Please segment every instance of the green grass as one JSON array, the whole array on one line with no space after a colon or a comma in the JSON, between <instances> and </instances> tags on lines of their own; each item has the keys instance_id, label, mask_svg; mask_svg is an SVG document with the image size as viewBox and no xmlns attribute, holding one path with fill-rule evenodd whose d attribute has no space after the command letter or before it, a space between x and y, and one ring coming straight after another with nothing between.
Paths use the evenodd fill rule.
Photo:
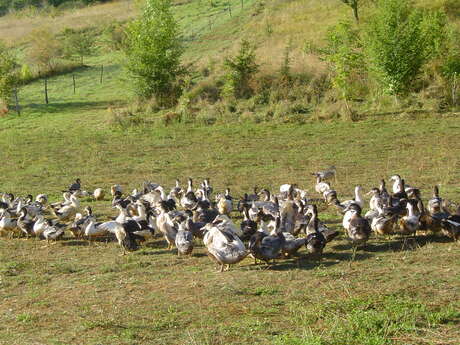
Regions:
<instances>
[{"instance_id":1,"label":"green grass","mask_svg":"<svg viewBox=\"0 0 460 345\"><path fill-rule=\"evenodd\" d=\"M237 344L244 343L273 344L340 344L345 336L349 344L456 344L460 338L458 323L459 246L436 236L419 239L419 245L402 248L402 239L372 239L367 249L359 252L352 264L350 244L343 237L328 247L321 265L308 259L302 250L299 260L282 260L272 270L259 270L249 258L222 275L217 272L199 244L192 258L178 258L174 252L167 252L164 241L156 239L128 257L119 257L119 247L114 243L98 242L90 247L83 241L67 239L49 247L37 240L3 239L0 243L0 344L102 344L140 344L154 342L169 344ZM236 197L256 186L276 189L281 183L295 182L314 193L311 171L334 163L338 169L336 185L340 198L350 198L354 184L361 183L366 191L381 179L399 171L412 184L422 188L426 198L433 183L441 183L442 196L459 201L460 189L456 183L459 151L457 117L424 115L373 118L358 122L313 122L299 126L243 123L205 127L191 126L112 128L106 120L107 112L104 108L64 107L50 115L41 111L25 116L1 119L2 135L0 139L4 161L0 168L2 179L0 189L20 194L46 192L56 199L63 187L76 177L82 178L84 187L90 190L99 186L107 190L111 183L121 183L127 190L139 186L143 180L154 180L170 186L176 177L209 177L218 192L228 185ZM102 220L115 214L107 202L87 202ZM340 230L340 218L326 209L320 215ZM115 103L117 96L115 92L105 97Z\"/></svg>"}]
</instances>

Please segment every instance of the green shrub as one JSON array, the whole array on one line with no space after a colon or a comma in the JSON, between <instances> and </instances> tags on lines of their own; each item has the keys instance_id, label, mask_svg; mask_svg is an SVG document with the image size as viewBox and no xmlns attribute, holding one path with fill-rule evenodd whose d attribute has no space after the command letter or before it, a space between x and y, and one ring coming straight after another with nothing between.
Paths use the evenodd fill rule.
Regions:
<instances>
[{"instance_id":1,"label":"green shrub","mask_svg":"<svg viewBox=\"0 0 460 345\"><path fill-rule=\"evenodd\" d=\"M178 25L171 12L171 5L170 0L147 0L141 18L130 24L127 30L127 45L125 51L127 57L126 66L133 79L136 94L142 98L155 97L160 104L167 106L175 103L179 95L177 88L177 78L181 71L180 61L183 50L180 41Z\"/></svg>"},{"instance_id":2,"label":"green shrub","mask_svg":"<svg viewBox=\"0 0 460 345\"><path fill-rule=\"evenodd\" d=\"M365 50L371 70L385 90L391 94L404 94L408 92L419 74L423 65L432 58L440 53L445 36L445 19L443 13L413 8L407 0L380 0L377 5L377 9L374 15L369 19L369 23L365 29Z\"/></svg>"},{"instance_id":3,"label":"green shrub","mask_svg":"<svg viewBox=\"0 0 460 345\"><path fill-rule=\"evenodd\" d=\"M6 48L0 41L0 100L8 106L10 104L14 89L18 85L19 77L17 71L17 64L15 56L11 52L8 48Z\"/></svg>"},{"instance_id":4,"label":"green shrub","mask_svg":"<svg viewBox=\"0 0 460 345\"><path fill-rule=\"evenodd\" d=\"M49 28L45 27L38 29L34 30L30 35L30 47L28 51L28 57L30 61L38 65L41 70L48 70L52 71L56 66L58 58L62 55L62 46L60 41L54 35Z\"/></svg>"},{"instance_id":5,"label":"green shrub","mask_svg":"<svg viewBox=\"0 0 460 345\"><path fill-rule=\"evenodd\" d=\"M79 59L81 64L83 64L83 58L86 56L90 56L94 51L94 37L91 33L87 33L83 31L79 31L72 29L68 28L63 31L63 51L64 57L71 59Z\"/></svg>"},{"instance_id":6,"label":"green shrub","mask_svg":"<svg viewBox=\"0 0 460 345\"><path fill-rule=\"evenodd\" d=\"M364 73L364 57L362 53L359 31L353 27L352 23L346 22L342 22L330 29L327 35L327 44L326 48L321 50L322 58L327 61L333 70L332 81L333 87L339 90L341 97L346 101L353 98L356 88L356 79L360 80L363 78L354 78L355 75L360 75Z\"/></svg>"},{"instance_id":7,"label":"green shrub","mask_svg":"<svg viewBox=\"0 0 460 345\"><path fill-rule=\"evenodd\" d=\"M112 23L104 28L101 39L103 45L110 50L117 51L123 49L124 45L126 41L126 31L124 25L119 23Z\"/></svg>"},{"instance_id":8,"label":"green shrub","mask_svg":"<svg viewBox=\"0 0 460 345\"><path fill-rule=\"evenodd\" d=\"M252 90L250 84L255 74L258 70L258 66L256 62L255 47L246 40L242 40L238 54L234 57L226 57L224 64L227 72L225 76L226 80L224 87L224 95L237 98L249 98L252 94Z\"/></svg>"}]
</instances>

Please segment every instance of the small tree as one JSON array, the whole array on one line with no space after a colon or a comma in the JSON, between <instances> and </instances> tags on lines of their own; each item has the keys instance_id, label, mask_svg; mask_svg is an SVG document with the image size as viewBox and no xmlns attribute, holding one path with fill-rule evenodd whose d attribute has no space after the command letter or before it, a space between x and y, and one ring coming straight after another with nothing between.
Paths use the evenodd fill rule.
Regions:
<instances>
[{"instance_id":1,"label":"small tree","mask_svg":"<svg viewBox=\"0 0 460 345\"><path fill-rule=\"evenodd\" d=\"M341 98L345 101L345 105L349 108L348 101L351 100L356 89L356 81L362 79L362 75L359 79L354 77L361 74L366 70L363 67L364 61L361 44L359 37L359 32L348 22L343 22L331 28L327 34L327 45L325 49L321 49L320 52L325 60L331 65L333 73L332 76L332 85L340 92Z\"/></svg>"},{"instance_id":2,"label":"small tree","mask_svg":"<svg viewBox=\"0 0 460 345\"><path fill-rule=\"evenodd\" d=\"M376 13L372 16L366 29L365 40L365 49L371 69L384 88L391 94L403 94L409 90L413 82L419 74L422 67L430 58L439 54L442 49L442 43L444 39L444 30L445 22L444 17L441 13L418 10L410 6L406 0L379 0Z\"/></svg>"},{"instance_id":3,"label":"small tree","mask_svg":"<svg viewBox=\"0 0 460 345\"><path fill-rule=\"evenodd\" d=\"M19 80L17 69L17 65L16 60L14 56L10 51L4 44L0 42L0 99L4 104L8 106L10 104L14 89L18 86Z\"/></svg>"},{"instance_id":4,"label":"small tree","mask_svg":"<svg viewBox=\"0 0 460 345\"><path fill-rule=\"evenodd\" d=\"M359 15L358 10L359 4L359 0L341 0L342 2L346 4L352 8L354 17L357 23L358 22L359 24Z\"/></svg>"},{"instance_id":5,"label":"small tree","mask_svg":"<svg viewBox=\"0 0 460 345\"><path fill-rule=\"evenodd\" d=\"M180 41L178 25L173 16L170 9L171 5L170 0L146 0L142 16L139 20L134 21L127 29L127 43L125 50L127 58L126 67L134 80L135 90L138 96L145 98L155 97L160 104L167 105L176 100L178 96L176 82L178 76L181 71L180 60L183 50Z\"/></svg>"},{"instance_id":6,"label":"small tree","mask_svg":"<svg viewBox=\"0 0 460 345\"><path fill-rule=\"evenodd\" d=\"M94 36L91 35L82 31L78 31L71 29L65 29L63 35L64 35L63 48L64 57L72 59L76 58L79 59L81 64L83 64L83 58L86 56L90 56L93 52L94 40Z\"/></svg>"},{"instance_id":7,"label":"small tree","mask_svg":"<svg viewBox=\"0 0 460 345\"><path fill-rule=\"evenodd\" d=\"M255 47L246 40L242 40L238 54L234 57L227 57L224 63L225 68L227 69L226 80L224 87L224 93L228 96L232 96L239 98L250 96L251 93L250 82L257 71L259 67L256 62L255 55Z\"/></svg>"},{"instance_id":8,"label":"small tree","mask_svg":"<svg viewBox=\"0 0 460 345\"><path fill-rule=\"evenodd\" d=\"M57 39L50 29L46 28L43 28L32 31L30 38L31 45L28 52L28 56L31 61L35 63L41 68L53 70L56 64L57 60L62 54L62 50L61 43Z\"/></svg>"}]
</instances>

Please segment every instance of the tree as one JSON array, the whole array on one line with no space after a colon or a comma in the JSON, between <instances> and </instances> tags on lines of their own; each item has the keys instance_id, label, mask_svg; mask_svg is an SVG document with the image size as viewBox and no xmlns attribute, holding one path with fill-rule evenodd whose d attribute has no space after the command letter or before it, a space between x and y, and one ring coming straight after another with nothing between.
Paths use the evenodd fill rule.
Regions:
<instances>
[{"instance_id":1,"label":"tree","mask_svg":"<svg viewBox=\"0 0 460 345\"><path fill-rule=\"evenodd\" d=\"M78 31L71 29L65 29L63 35L64 33L63 50L64 56L68 58L74 58L76 57L80 59L80 63L83 64L83 60L84 56L88 56L93 53L94 37L89 34L82 31Z\"/></svg>"},{"instance_id":2,"label":"tree","mask_svg":"<svg viewBox=\"0 0 460 345\"><path fill-rule=\"evenodd\" d=\"M136 94L142 98L148 98L155 97L160 105L169 105L177 100L178 95L176 80L181 71L180 59L183 49L180 42L179 27L170 10L171 6L170 0L147 0L141 17L127 27L127 43L124 49L127 57L126 68L133 78Z\"/></svg>"},{"instance_id":3,"label":"tree","mask_svg":"<svg viewBox=\"0 0 460 345\"><path fill-rule=\"evenodd\" d=\"M46 28L43 28L32 31L30 38L31 45L28 51L28 56L31 61L35 63L40 67L45 69L52 70L54 69L57 59L61 56L62 50L61 43L57 40L55 36L50 29Z\"/></svg>"},{"instance_id":4,"label":"tree","mask_svg":"<svg viewBox=\"0 0 460 345\"><path fill-rule=\"evenodd\" d=\"M346 4L352 8L354 17L357 23L358 22L359 24L359 16L358 12L359 0L341 0L342 2Z\"/></svg>"},{"instance_id":5,"label":"tree","mask_svg":"<svg viewBox=\"0 0 460 345\"><path fill-rule=\"evenodd\" d=\"M364 66L364 61L360 39L359 31L349 22L342 22L331 28L327 34L327 46L320 51L324 60L330 64L332 71L332 84L340 93L341 98L344 100L347 109L349 109L348 101L352 99L356 92L357 86L357 82L363 79Z\"/></svg>"},{"instance_id":6,"label":"tree","mask_svg":"<svg viewBox=\"0 0 460 345\"><path fill-rule=\"evenodd\" d=\"M442 13L425 10L420 10L413 7L405 0L379 0L376 12L370 19L365 31L365 50L370 68L386 91L396 95L406 93L410 88L413 82L419 74L423 65L442 51L445 33L446 18Z\"/></svg>"},{"instance_id":7,"label":"tree","mask_svg":"<svg viewBox=\"0 0 460 345\"><path fill-rule=\"evenodd\" d=\"M0 100L8 106L10 104L14 89L18 86L19 79L17 71L17 64L16 60L14 56L10 51L4 44L0 42Z\"/></svg>"},{"instance_id":8,"label":"tree","mask_svg":"<svg viewBox=\"0 0 460 345\"><path fill-rule=\"evenodd\" d=\"M246 40L242 40L238 54L234 57L227 57L223 65L227 68L226 78L226 82L224 87L224 91L227 95L239 98L250 96L251 89L249 84L255 74L258 70L258 66L255 60L255 47Z\"/></svg>"}]
</instances>

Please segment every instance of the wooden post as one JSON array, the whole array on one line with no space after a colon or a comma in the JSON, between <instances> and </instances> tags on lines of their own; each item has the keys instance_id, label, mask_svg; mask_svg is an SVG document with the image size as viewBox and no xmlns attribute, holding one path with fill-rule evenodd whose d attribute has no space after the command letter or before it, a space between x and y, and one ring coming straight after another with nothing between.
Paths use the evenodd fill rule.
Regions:
<instances>
[{"instance_id":1,"label":"wooden post","mask_svg":"<svg viewBox=\"0 0 460 345\"><path fill-rule=\"evenodd\" d=\"M48 96L47 78L45 77L44 83L45 89L45 103L47 104L49 103Z\"/></svg>"},{"instance_id":2,"label":"wooden post","mask_svg":"<svg viewBox=\"0 0 460 345\"><path fill-rule=\"evenodd\" d=\"M103 77L104 67L102 64L101 66L100 81L101 85L103 81Z\"/></svg>"},{"instance_id":3,"label":"wooden post","mask_svg":"<svg viewBox=\"0 0 460 345\"><path fill-rule=\"evenodd\" d=\"M17 88L14 89L15 102L16 110L19 116L20 114L21 116L20 110L19 103L18 99Z\"/></svg>"},{"instance_id":4,"label":"wooden post","mask_svg":"<svg viewBox=\"0 0 460 345\"><path fill-rule=\"evenodd\" d=\"M76 91L76 86L75 79L75 75L74 74L72 75L73 81L73 92L75 95Z\"/></svg>"}]
</instances>

